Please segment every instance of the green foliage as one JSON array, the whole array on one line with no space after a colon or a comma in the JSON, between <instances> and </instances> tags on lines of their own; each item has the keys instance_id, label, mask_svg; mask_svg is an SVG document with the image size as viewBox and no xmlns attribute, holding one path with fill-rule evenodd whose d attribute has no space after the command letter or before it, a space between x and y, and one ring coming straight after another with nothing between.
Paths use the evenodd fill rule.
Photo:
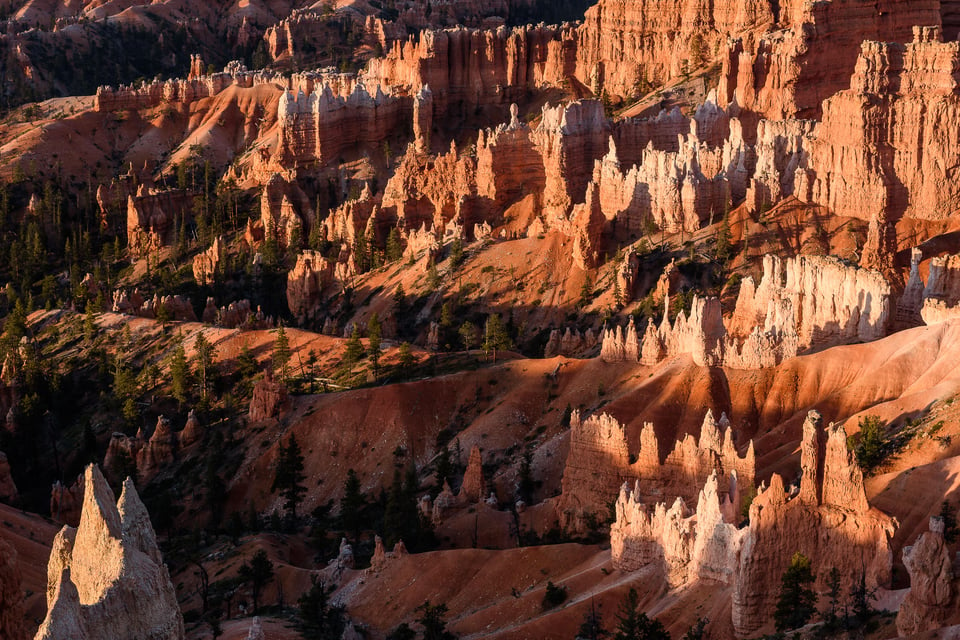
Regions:
<instances>
[{"instance_id":1,"label":"green foliage","mask_svg":"<svg viewBox=\"0 0 960 640\"><path fill-rule=\"evenodd\" d=\"M423 640L455 640L457 636L453 634L446 629L446 622L444 618L449 610L445 604L431 605L429 600L417 607L415 611L420 612L420 617L415 621L423 627Z\"/></svg>"},{"instance_id":2,"label":"green foliage","mask_svg":"<svg viewBox=\"0 0 960 640\"><path fill-rule=\"evenodd\" d=\"M639 596L635 588L630 588L620 605L617 616L617 625L614 635L614 640L670 640L670 635L659 621L649 618L646 613L640 610Z\"/></svg>"},{"instance_id":3,"label":"green foliage","mask_svg":"<svg viewBox=\"0 0 960 640\"><path fill-rule=\"evenodd\" d=\"M462 345L465 351L470 351L477 343L477 327L472 323L466 320L460 327L458 331Z\"/></svg>"},{"instance_id":4,"label":"green foliage","mask_svg":"<svg viewBox=\"0 0 960 640\"><path fill-rule=\"evenodd\" d=\"M280 490L281 495L285 500L284 506L291 521L295 521L297 508L307 490L302 483L306 478L304 471L304 458L295 436L291 435L285 446L281 444L280 452L274 479L271 489L272 492Z\"/></svg>"},{"instance_id":5,"label":"green foliage","mask_svg":"<svg viewBox=\"0 0 960 640\"><path fill-rule=\"evenodd\" d=\"M417 502L417 491L419 487L416 470L411 463L407 471L405 479L401 478L400 470L395 467L393 481L387 496L384 514L384 540L386 545L391 546L402 540L413 547L418 547L421 536L421 522Z\"/></svg>"},{"instance_id":6,"label":"green foliage","mask_svg":"<svg viewBox=\"0 0 960 640\"><path fill-rule=\"evenodd\" d=\"M399 345L398 353L399 367L402 372L408 373L415 363L415 359L411 351L411 347L408 342L404 342Z\"/></svg>"},{"instance_id":7,"label":"green foliage","mask_svg":"<svg viewBox=\"0 0 960 640\"><path fill-rule=\"evenodd\" d=\"M943 500L939 515L944 523L944 538L947 543L951 544L957 540L958 534L958 528L956 516L956 510L949 501Z\"/></svg>"},{"instance_id":8,"label":"green foliage","mask_svg":"<svg viewBox=\"0 0 960 640\"><path fill-rule=\"evenodd\" d=\"M455 271L462 265L464 258L464 254L462 240L458 237L454 239L454 240L451 246L449 258L450 260L450 267L451 273Z\"/></svg>"},{"instance_id":9,"label":"green foliage","mask_svg":"<svg viewBox=\"0 0 960 640\"><path fill-rule=\"evenodd\" d=\"M602 614L599 607L591 599L591 607L585 614L576 637L579 640L598 640L609 637L609 632L604 628L603 623Z\"/></svg>"},{"instance_id":10,"label":"green foliage","mask_svg":"<svg viewBox=\"0 0 960 640\"><path fill-rule=\"evenodd\" d=\"M190 369L182 339L178 338L177 344L171 357L170 365L171 387L173 397L177 400L180 407L187 401L190 387Z\"/></svg>"},{"instance_id":11,"label":"green foliage","mask_svg":"<svg viewBox=\"0 0 960 640\"><path fill-rule=\"evenodd\" d=\"M298 605L301 633L306 640L337 640L342 636L345 624L343 607L331 605L329 601L329 596L333 588L328 589L323 581L313 578L311 588L299 598Z\"/></svg>"},{"instance_id":12,"label":"green foliage","mask_svg":"<svg viewBox=\"0 0 960 640\"><path fill-rule=\"evenodd\" d=\"M352 533L355 538L359 537L361 521L361 512L366 500L361 488L360 482L355 470L349 468L344 486L344 494L340 502L340 517L341 525L344 531Z\"/></svg>"},{"instance_id":13,"label":"green foliage","mask_svg":"<svg viewBox=\"0 0 960 640\"><path fill-rule=\"evenodd\" d=\"M563 585L555 585L552 581L548 581L543 599L541 604L543 609L546 610L556 607L563 603L567 598L567 588Z\"/></svg>"},{"instance_id":14,"label":"green foliage","mask_svg":"<svg viewBox=\"0 0 960 640\"><path fill-rule=\"evenodd\" d=\"M776 630L781 632L801 627L809 621L815 612L816 594L810 586L814 581L814 576L809 558L798 551L794 555L788 568L782 576L780 593L774 616Z\"/></svg>"},{"instance_id":15,"label":"green foliage","mask_svg":"<svg viewBox=\"0 0 960 640\"><path fill-rule=\"evenodd\" d=\"M859 422L860 431L853 448L856 459L865 476L871 475L884 463L892 451L885 432L885 425L876 415L868 415L861 418Z\"/></svg>"},{"instance_id":16,"label":"green foliage","mask_svg":"<svg viewBox=\"0 0 960 640\"><path fill-rule=\"evenodd\" d=\"M382 337L382 329L378 314L373 313L368 323L368 354L372 363L374 376L378 376L381 351Z\"/></svg>"},{"instance_id":17,"label":"green foliage","mask_svg":"<svg viewBox=\"0 0 960 640\"><path fill-rule=\"evenodd\" d=\"M194 360L201 390L201 397L206 400L210 385L215 377L215 367L214 360L216 356L216 347L207 339L202 331L197 334L194 345L194 349L195 353Z\"/></svg>"},{"instance_id":18,"label":"green foliage","mask_svg":"<svg viewBox=\"0 0 960 640\"><path fill-rule=\"evenodd\" d=\"M485 324L483 348L486 353L492 353L493 361L496 362L496 352L499 350L509 349L512 345L510 338L504 325L498 314L494 313L488 316Z\"/></svg>"},{"instance_id":19,"label":"green foliage","mask_svg":"<svg viewBox=\"0 0 960 640\"><path fill-rule=\"evenodd\" d=\"M274 372L278 374L281 381L286 382L289 377L289 363L291 356L289 344L289 339L282 324L277 328L272 357L272 364Z\"/></svg>"},{"instance_id":20,"label":"green foliage","mask_svg":"<svg viewBox=\"0 0 960 640\"><path fill-rule=\"evenodd\" d=\"M697 622L691 626L683 637L683 640L703 640L706 636L705 630L706 626L709 622L709 618L698 618Z\"/></svg>"},{"instance_id":21,"label":"green foliage","mask_svg":"<svg viewBox=\"0 0 960 640\"><path fill-rule=\"evenodd\" d=\"M259 608L259 598L262 587L274 579L274 568L273 564L269 559L265 550L259 549L254 555L250 561L240 566L239 571L239 575L245 582L249 582L251 587L251 595L253 602L253 613L256 614Z\"/></svg>"},{"instance_id":22,"label":"green foliage","mask_svg":"<svg viewBox=\"0 0 960 640\"><path fill-rule=\"evenodd\" d=\"M346 344L346 350L343 358L346 365L353 365L363 357L364 351L360 336L360 331L358 326L354 324L352 333Z\"/></svg>"}]
</instances>

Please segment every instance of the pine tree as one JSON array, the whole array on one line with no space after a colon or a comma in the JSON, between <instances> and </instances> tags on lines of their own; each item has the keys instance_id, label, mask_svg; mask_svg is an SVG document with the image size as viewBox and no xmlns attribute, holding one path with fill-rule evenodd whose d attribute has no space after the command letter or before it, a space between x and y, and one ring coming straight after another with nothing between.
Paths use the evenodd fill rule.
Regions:
<instances>
[{"instance_id":1,"label":"pine tree","mask_svg":"<svg viewBox=\"0 0 960 640\"><path fill-rule=\"evenodd\" d=\"M603 627L602 613L591 598L591 607L585 614L577 635L577 640L600 640L609 636L609 632Z\"/></svg>"},{"instance_id":2,"label":"pine tree","mask_svg":"<svg viewBox=\"0 0 960 640\"><path fill-rule=\"evenodd\" d=\"M373 368L373 372L375 379L379 373L379 364L382 339L381 335L382 329L378 314L374 313L371 317L368 324L368 352Z\"/></svg>"},{"instance_id":3,"label":"pine tree","mask_svg":"<svg viewBox=\"0 0 960 640\"><path fill-rule=\"evenodd\" d=\"M202 331L197 334L194 345L196 370L199 378L202 399L206 401L208 394L210 383L214 376L214 359L216 355L216 347L207 339Z\"/></svg>"},{"instance_id":4,"label":"pine tree","mask_svg":"<svg viewBox=\"0 0 960 640\"><path fill-rule=\"evenodd\" d=\"M403 258L403 249L400 236L398 230L394 227L389 232L386 245L386 259L390 262L396 262Z\"/></svg>"},{"instance_id":5,"label":"pine tree","mask_svg":"<svg viewBox=\"0 0 960 640\"><path fill-rule=\"evenodd\" d=\"M286 446L281 445L281 449L274 480L271 491L280 490L281 495L285 500L284 506L291 521L295 521L297 508L307 490L302 483L306 478L304 471L304 458L295 436L291 435L287 442Z\"/></svg>"},{"instance_id":6,"label":"pine tree","mask_svg":"<svg viewBox=\"0 0 960 640\"><path fill-rule=\"evenodd\" d=\"M343 359L346 364L351 365L360 360L364 353L364 349L360 337L359 327L355 324L351 335L346 344L346 351Z\"/></svg>"},{"instance_id":7,"label":"pine tree","mask_svg":"<svg viewBox=\"0 0 960 640\"><path fill-rule=\"evenodd\" d=\"M422 614L416 621L423 627L423 640L455 640L456 636L450 632L446 630L446 623L444 618L448 611L446 604L432 605L427 601L415 609Z\"/></svg>"},{"instance_id":8,"label":"pine tree","mask_svg":"<svg viewBox=\"0 0 960 640\"><path fill-rule=\"evenodd\" d=\"M342 607L331 605L329 601L329 595L333 589L328 589L322 580L318 580L314 577L309 591L299 598L298 603L301 630L306 640L321 640L341 637L345 624Z\"/></svg>"},{"instance_id":9,"label":"pine tree","mask_svg":"<svg viewBox=\"0 0 960 640\"><path fill-rule=\"evenodd\" d=\"M355 538L359 536L360 526L361 522L360 513L365 501L358 476L353 469L349 469L347 475L344 486L344 495L340 502L340 518L342 527L344 531L352 533Z\"/></svg>"},{"instance_id":10,"label":"pine tree","mask_svg":"<svg viewBox=\"0 0 960 640\"><path fill-rule=\"evenodd\" d=\"M469 321L465 321L459 328L459 334L464 350L468 352L477 344L477 329L475 325Z\"/></svg>"},{"instance_id":11,"label":"pine tree","mask_svg":"<svg viewBox=\"0 0 960 640\"><path fill-rule=\"evenodd\" d=\"M458 237L454 239L454 240L451 246L450 255L450 268L451 272L455 271L462 265L464 257L462 238Z\"/></svg>"},{"instance_id":12,"label":"pine tree","mask_svg":"<svg viewBox=\"0 0 960 640\"><path fill-rule=\"evenodd\" d=\"M289 345L289 340L287 336L283 325L281 324L277 330L274 346L272 359L272 363L274 371L279 374L281 381L286 382L289 376L289 363L291 356Z\"/></svg>"},{"instance_id":13,"label":"pine tree","mask_svg":"<svg viewBox=\"0 0 960 640\"><path fill-rule=\"evenodd\" d=\"M170 366L171 384L173 397L177 400L181 408L188 398L190 370L182 340L178 338L178 341L171 359Z\"/></svg>"},{"instance_id":14,"label":"pine tree","mask_svg":"<svg viewBox=\"0 0 960 640\"><path fill-rule=\"evenodd\" d=\"M816 595L809 585L814 582L814 576L809 559L798 551L794 555L788 568L782 577L780 594L774 615L776 631L784 631L801 627L808 622L815 612Z\"/></svg>"},{"instance_id":15,"label":"pine tree","mask_svg":"<svg viewBox=\"0 0 960 640\"><path fill-rule=\"evenodd\" d=\"M489 315L486 322L485 327L483 348L485 352L492 353L494 364L496 361L496 356L497 350L508 349L511 345L510 339L499 315L494 313Z\"/></svg>"},{"instance_id":16,"label":"pine tree","mask_svg":"<svg viewBox=\"0 0 960 640\"><path fill-rule=\"evenodd\" d=\"M415 363L415 359L411 351L410 343L404 342L400 344L398 353L399 363L399 367L402 372L407 372L412 368Z\"/></svg>"},{"instance_id":17,"label":"pine tree","mask_svg":"<svg viewBox=\"0 0 960 640\"><path fill-rule=\"evenodd\" d=\"M617 617L618 623L614 636L615 640L670 640L670 635L659 621L650 619L645 612L640 611L639 604L639 595L635 589L631 588L620 605Z\"/></svg>"},{"instance_id":18,"label":"pine tree","mask_svg":"<svg viewBox=\"0 0 960 640\"><path fill-rule=\"evenodd\" d=\"M253 603L253 613L257 614L259 606L259 597L262 587L269 583L274 577L274 568L273 564L269 559L265 550L259 549L254 555L249 563L244 563L239 569L239 574L243 579L251 584L251 592Z\"/></svg>"}]
</instances>

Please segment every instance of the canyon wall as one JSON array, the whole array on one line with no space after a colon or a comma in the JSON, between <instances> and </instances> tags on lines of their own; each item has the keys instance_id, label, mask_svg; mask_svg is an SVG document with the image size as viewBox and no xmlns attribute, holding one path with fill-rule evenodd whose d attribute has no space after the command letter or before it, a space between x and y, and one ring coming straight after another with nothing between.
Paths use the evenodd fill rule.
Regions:
<instances>
[{"instance_id":1,"label":"canyon wall","mask_svg":"<svg viewBox=\"0 0 960 640\"><path fill-rule=\"evenodd\" d=\"M940 4L935 0L851 0L844 2L795 2L781 8L781 24L786 28L758 37L734 38L723 44L720 51L721 73L719 98L722 106L734 104L749 113L771 119L802 118L819 119L822 101L848 87L863 41L906 42L911 39L914 25L940 25Z\"/></svg>"},{"instance_id":2,"label":"canyon wall","mask_svg":"<svg viewBox=\"0 0 960 640\"><path fill-rule=\"evenodd\" d=\"M953 167L957 164L960 134L952 125L960 115L960 92L958 88L958 70L960 66L960 42L942 43L939 27L916 27L912 39L907 45L888 42L863 42L849 88L825 100L822 118L810 147L810 166L816 175L810 199L829 207L835 214L868 220L884 214L892 223L905 216L925 220L943 220L960 208L960 193Z\"/></svg>"},{"instance_id":3,"label":"canyon wall","mask_svg":"<svg viewBox=\"0 0 960 640\"><path fill-rule=\"evenodd\" d=\"M137 258L171 243L178 231L177 224L184 224L193 217L194 199L198 194L189 191L177 190L155 191L141 187L136 195L127 197L127 231L128 249Z\"/></svg>"},{"instance_id":4,"label":"canyon wall","mask_svg":"<svg viewBox=\"0 0 960 640\"><path fill-rule=\"evenodd\" d=\"M625 330L620 327L604 329L600 357L607 362L633 362L651 366L678 355L689 353L697 366L724 366L737 369L753 369L774 366L803 350L850 341L872 341L886 336L891 320L891 288L880 273L846 265L835 257L799 256L785 260L769 254L764 259L763 277L758 287L750 276L743 280L733 314L725 324L718 299L694 297L689 315L682 310L672 324L669 318L669 300L665 301L663 319L658 327L651 318L642 336L631 320Z\"/></svg>"},{"instance_id":5,"label":"canyon wall","mask_svg":"<svg viewBox=\"0 0 960 640\"><path fill-rule=\"evenodd\" d=\"M163 562L147 512L130 480L126 481L119 501L115 503L113 494L99 470L91 464L85 472L85 494L79 528L64 527L55 539L48 566L47 614L36 636L36 640L92 640L109 637L118 640L146 638L180 640L184 638L183 622L168 572Z\"/></svg>"},{"instance_id":6,"label":"canyon wall","mask_svg":"<svg viewBox=\"0 0 960 640\"><path fill-rule=\"evenodd\" d=\"M557 508L561 526L568 530L582 532L588 528L590 519L603 516L608 505L625 481L635 481L637 496L645 499L655 496L677 497L693 502L711 474L716 473L727 483L734 475L739 486L753 486L755 472L755 459L752 442L747 445L745 454L741 456L737 449L730 424L724 414L717 422L709 409L705 416L698 440L690 435L675 443L671 450L662 447L650 423L643 425L636 447L629 446L625 426L608 414L594 415L582 421L578 410L571 415L570 447L562 479L562 492Z\"/></svg>"},{"instance_id":7,"label":"canyon wall","mask_svg":"<svg viewBox=\"0 0 960 640\"><path fill-rule=\"evenodd\" d=\"M817 569L817 589L824 591L829 569L838 568L844 592L864 577L869 588L890 583L892 560L890 541L896 521L867 505L861 472L847 446L843 427L833 424L824 431L819 413L810 412L805 420L801 448L801 479L798 491L787 494L781 476L774 474L768 488L762 487L750 505L748 525L738 529L740 505L735 498L739 477L728 486L715 471L698 495L696 513L688 513L684 499L653 504L644 500L641 489L624 484L616 504L616 520L611 529L611 553L614 566L629 572L654 563L672 588L705 579L733 586L732 622L738 637L751 637L772 618L779 593L770 586L777 584L795 552L802 552Z\"/></svg>"},{"instance_id":8,"label":"canyon wall","mask_svg":"<svg viewBox=\"0 0 960 640\"><path fill-rule=\"evenodd\" d=\"M576 77L597 94L604 90L610 95L631 96L641 92L643 88L663 83L698 68L712 57L713 52L729 38L771 23L775 20L769 0L750 0L746 2L704 3L697 0L640 1L618 0L602 0L587 10L583 24L577 31Z\"/></svg>"},{"instance_id":9,"label":"canyon wall","mask_svg":"<svg viewBox=\"0 0 960 640\"><path fill-rule=\"evenodd\" d=\"M896 621L898 633L902 636L909 636L942 627L952 610L953 592L953 568L951 554L944 537L945 523L940 517L931 517L928 531L921 534L913 545L903 548L903 562L910 576L910 590L900 607Z\"/></svg>"},{"instance_id":10,"label":"canyon wall","mask_svg":"<svg viewBox=\"0 0 960 640\"><path fill-rule=\"evenodd\" d=\"M13 546L0 537L0 636L6 640L26 640L28 637L25 623L26 617L24 609L24 594L21 581L21 573L19 565L17 552Z\"/></svg>"}]
</instances>

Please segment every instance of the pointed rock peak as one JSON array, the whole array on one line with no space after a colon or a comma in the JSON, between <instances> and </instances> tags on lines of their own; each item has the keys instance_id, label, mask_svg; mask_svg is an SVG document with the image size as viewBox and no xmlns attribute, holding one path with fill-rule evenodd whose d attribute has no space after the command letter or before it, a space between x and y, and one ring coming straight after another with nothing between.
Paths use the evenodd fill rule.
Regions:
<instances>
[{"instance_id":1,"label":"pointed rock peak","mask_svg":"<svg viewBox=\"0 0 960 640\"><path fill-rule=\"evenodd\" d=\"M708 408L701 428L699 443L700 450L711 450L721 452L721 435L711 409Z\"/></svg>"},{"instance_id":2,"label":"pointed rock peak","mask_svg":"<svg viewBox=\"0 0 960 640\"><path fill-rule=\"evenodd\" d=\"M398 558L409 554L402 539L395 544L393 551L394 556Z\"/></svg>"},{"instance_id":3,"label":"pointed rock peak","mask_svg":"<svg viewBox=\"0 0 960 640\"><path fill-rule=\"evenodd\" d=\"M95 530L105 529L105 533L111 537L120 538L121 534L121 526L120 517L116 507L116 500L112 490L109 486L98 466L91 464L85 469L84 483L85 491L81 518L77 535L78 540Z\"/></svg>"},{"instance_id":4,"label":"pointed rock peak","mask_svg":"<svg viewBox=\"0 0 960 640\"><path fill-rule=\"evenodd\" d=\"M822 423L822 417L818 412L813 410L808 413L803 426L803 433L801 445L801 474L799 499L808 504L820 504L820 489L818 480L819 470L819 433Z\"/></svg>"},{"instance_id":5,"label":"pointed rock peak","mask_svg":"<svg viewBox=\"0 0 960 640\"><path fill-rule=\"evenodd\" d=\"M128 477L124 482L120 499L118 503L118 510L121 518L122 538L125 543L149 556L156 564L162 564L163 560L157 544L154 530L152 526L148 512L138 495L132 479Z\"/></svg>"}]
</instances>

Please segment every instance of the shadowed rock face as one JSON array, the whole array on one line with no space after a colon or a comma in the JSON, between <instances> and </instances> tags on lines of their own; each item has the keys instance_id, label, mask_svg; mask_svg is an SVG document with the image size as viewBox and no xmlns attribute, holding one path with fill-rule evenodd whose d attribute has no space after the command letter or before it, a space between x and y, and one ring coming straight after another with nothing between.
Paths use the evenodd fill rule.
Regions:
<instances>
[{"instance_id":1,"label":"shadowed rock face","mask_svg":"<svg viewBox=\"0 0 960 640\"><path fill-rule=\"evenodd\" d=\"M9 640L26 640L27 635L24 623L23 592L21 586L21 577L16 550L0 537L0 637Z\"/></svg>"},{"instance_id":2,"label":"shadowed rock face","mask_svg":"<svg viewBox=\"0 0 960 640\"><path fill-rule=\"evenodd\" d=\"M64 527L55 539L48 566L48 613L36 636L36 640L93 640L102 638L168 640L182 640L184 636L183 622L168 572L164 565L148 515L131 481L126 479L120 501L115 503L113 494L98 468L92 465L85 471L83 508L79 528Z\"/></svg>"},{"instance_id":3,"label":"shadowed rock face","mask_svg":"<svg viewBox=\"0 0 960 640\"><path fill-rule=\"evenodd\" d=\"M623 570L635 570L652 563L660 567L669 585L678 586L703 578L733 585L732 622L738 637L748 637L772 617L778 595L774 588L797 550L809 557L815 566L838 569L846 590L864 575L868 588L889 583L892 561L890 541L896 522L867 504L861 471L846 446L846 437L841 425L830 425L826 430L826 441L822 444L823 425L819 414L811 410L804 425L801 447L801 480L797 494L787 495L780 475L773 475L769 488L762 488L750 506L749 526L739 530L735 525L739 517L739 491L734 480L729 491L720 490L716 471L710 476L699 495L696 514L690 514L680 497L670 506L661 502L651 509L642 503L639 481L633 490L625 483L616 505L616 520L610 531L613 563ZM825 588L827 570L821 571L817 588ZM701 440L709 439L710 430L704 430Z\"/></svg>"},{"instance_id":4,"label":"shadowed rock face","mask_svg":"<svg viewBox=\"0 0 960 640\"><path fill-rule=\"evenodd\" d=\"M953 599L952 579L953 575L951 555L944 539L944 521L937 517L931 517L928 531L921 534L913 546L904 548L903 553L904 564L910 576L910 591L901 606L897 616L897 630L902 637L941 627L951 611L951 603Z\"/></svg>"}]
</instances>

